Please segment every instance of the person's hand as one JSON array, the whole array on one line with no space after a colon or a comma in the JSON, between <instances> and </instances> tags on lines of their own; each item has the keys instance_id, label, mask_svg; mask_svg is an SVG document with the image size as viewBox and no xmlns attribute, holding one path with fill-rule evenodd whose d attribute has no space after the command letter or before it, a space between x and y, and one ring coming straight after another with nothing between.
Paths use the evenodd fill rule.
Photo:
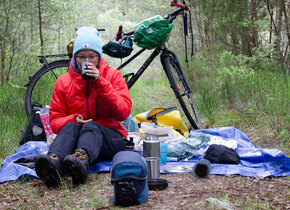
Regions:
<instances>
[{"instance_id":1,"label":"person's hand","mask_svg":"<svg viewBox=\"0 0 290 210\"><path fill-rule=\"evenodd\" d=\"M87 63L88 69L85 70L85 72L87 76L90 76L96 79L93 80L97 80L100 76L99 70L95 67L93 63L89 63L88 64Z\"/></svg>"},{"instance_id":2,"label":"person's hand","mask_svg":"<svg viewBox=\"0 0 290 210\"><path fill-rule=\"evenodd\" d=\"M76 123L81 126L85 123L91 121L92 121L92 119L84 120L82 115L80 113L75 119Z\"/></svg>"}]
</instances>

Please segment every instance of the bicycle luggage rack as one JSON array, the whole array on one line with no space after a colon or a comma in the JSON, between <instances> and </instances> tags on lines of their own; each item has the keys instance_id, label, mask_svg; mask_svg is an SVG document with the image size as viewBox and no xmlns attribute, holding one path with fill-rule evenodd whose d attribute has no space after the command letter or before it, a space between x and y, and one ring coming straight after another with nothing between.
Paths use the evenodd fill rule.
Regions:
<instances>
[{"instance_id":1,"label":"bicycle luggage rack","mask_svg":"<svg viewBox=\"0 0 290 210\"><path fill-rule=\"evenodd\" d=\"M67 54L57 54L43 55L38 55L37 57L39 58L39 62L43 64L46 63L47 63L46 58L62 57L66 57L71 55L69 54L65 53Z\"/></svg>"}]
</instances>

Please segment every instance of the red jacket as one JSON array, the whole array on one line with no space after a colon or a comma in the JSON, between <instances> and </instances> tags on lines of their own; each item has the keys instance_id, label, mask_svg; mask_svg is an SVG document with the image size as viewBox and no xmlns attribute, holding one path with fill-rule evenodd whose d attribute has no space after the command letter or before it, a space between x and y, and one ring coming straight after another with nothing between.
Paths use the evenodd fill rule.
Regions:
<instances>
[{"instance_id":1,"label":"red jacket","mask_svg":"<svg viewBox=\"0 0 290 210\"><path fill-rule=\"evenodd\" d=\"M75 122L75 117L80 114L83 115L84 119L92 119L93 121L106 127L113 128L120 132L123 136L127 137L127 133L122 123L130 114L132 105L128 88L126 83L121 73L117 70L109 66L103 58L98 67L100 74L100 78L95 81L83 80L80 74L75 71L71 65L69 67L69 71L58 78L55 84L49 111L51 128L53 132L57 134L66 123L70 121Z\"/></svg>"}]
</instances>

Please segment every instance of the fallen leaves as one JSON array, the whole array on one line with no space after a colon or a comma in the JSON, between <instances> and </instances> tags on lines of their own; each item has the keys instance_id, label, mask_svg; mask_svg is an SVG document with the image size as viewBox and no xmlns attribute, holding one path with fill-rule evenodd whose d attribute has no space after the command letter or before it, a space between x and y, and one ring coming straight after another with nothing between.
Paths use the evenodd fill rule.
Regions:
<instances>
[{"instance_id":1,"label":"fallen leaves","mask_svg":"<svg viewBox=\"0 0 290 210\"><path fill-rule=\"evenodd\" d=\"M128 209L181 209L204 209L213 208L212 203L207 203L206 199L211 197L223 201L225 200L233 206L244 208L254 208L257 206L263 208L286 209L290 207L289 198L289 191L290 181L289 177L275 178L270 178L231 176L218 176L210 175L208 179L198 179L190 174L162 174L161 178L169 180L169 184L168 188L162 191L149 191L149 196L147 201L143 204L131 207ZM113 193L113 187L110 182L110 173L101 173L99 174L89 174L88 184L75 187L71 186L71 181L68 177L64 178L65 185L55 189L47 189L40 180L32 180L28 182L21 183L5 183L0 185L0 209L21 209L25 208L30 209L61 209L65 208L108 209L115 207L112 201Z\"/></svg>"}]
</instances>

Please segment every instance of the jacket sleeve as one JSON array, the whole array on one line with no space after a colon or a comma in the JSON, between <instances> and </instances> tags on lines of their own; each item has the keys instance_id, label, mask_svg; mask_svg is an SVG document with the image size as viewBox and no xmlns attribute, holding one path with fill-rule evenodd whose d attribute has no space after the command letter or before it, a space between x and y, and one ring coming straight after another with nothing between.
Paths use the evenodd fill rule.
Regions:
<instances>
[{"instance_id":1,"label":"jacket sleeve","mask_svg":"<svg viewBox=\"0 0 290 210\"><path fill-rule=\"evenodd\" d=\"M57 134L66 123L71 121L75 123L75 117L79 114L72 114L68 115L68 112L66 102L66 98L65 89L61 80L59 80L60 78L55 82L54 88L51 102L49 110L51 130L56 134Z\"/></svg>"},{"instance_id":2,"label":"jacket sleeve","mask_svg":"<svg viewBox=\"0 0 290 210\"><path fill-rule=\"evenodd\" d=\"M108 67L107 71L112 71L112 76L110 77L110 81L103 77L101 77L96 81L94 86L96 90L98 97L98 103L101 103L102 107L111 113L114 118L119 121L122 121L126 119L129 115L131 113L132 103L127 85L125 81L121 72L111 67Z\"/></svg>"}]
</instances>

